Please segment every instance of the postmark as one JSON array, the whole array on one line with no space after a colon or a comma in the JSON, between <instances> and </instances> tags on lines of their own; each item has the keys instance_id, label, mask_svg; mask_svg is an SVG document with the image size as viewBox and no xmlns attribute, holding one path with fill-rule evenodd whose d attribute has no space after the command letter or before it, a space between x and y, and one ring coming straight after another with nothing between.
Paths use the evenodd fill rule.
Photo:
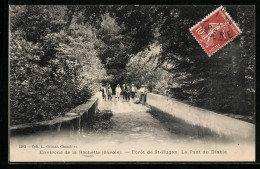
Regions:
<instances>
[{"instance_id":1,"label":"postmark","mask_svg":"<svg viewBox=\"0 0 260 169\"><path fill-rule=\"evenodd\" d=\"M201 46L207 54L209 57L224 46L231 41L241 33L243 33L241 31L236 24L232 19L223 6L221 6L215 10L206 17L191 28L190 29L191 33Z\"/></svg>"}]
</instances>

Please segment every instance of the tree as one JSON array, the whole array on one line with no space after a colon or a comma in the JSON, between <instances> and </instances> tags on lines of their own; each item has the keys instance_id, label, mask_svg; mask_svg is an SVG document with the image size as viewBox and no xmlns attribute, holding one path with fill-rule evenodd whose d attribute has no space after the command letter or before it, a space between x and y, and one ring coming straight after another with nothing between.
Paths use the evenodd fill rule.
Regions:
<instances>
[{"instance_id":1,"label":"tree","mask_svg":"<svg viewBox=\"0 0 260 169\"><path fill-rule=\"evenodd\" d=\"M229 11L235 20L244 21L236 18L236 14L239 13L243 13L243 15L248 15L248 25L252 26L251 28L247 27L242 35L234 40L217 52L210 58L206 56L206 55L189 32L189 28L199 21L213 10L215 8L206 6L202 7L198 7L194 6L193 8L182 6L184 7L170 7L159 13L159 41L162 45L162 51L161 56L159 59L159 66L167 62L171 63L174 66L167 70L173 73L175 78L180 76L185 77L180 81L182 88L184 97L198 105L211 109L225 112L243 114L249 114L250 111L246 110L246 106L244 102L246 100L244 92L248 89L245 85L245 77L249 77L253 78L252 70L254 57L253 50L253 45L247 47L239 45L246 32L250 36L246 36L249 44L253 44L253 31L248 31L252 29L253 20L253 9L249 8L243 8L251 11L246 12L236 7L227 7L227 11ZM252 73L250 76L245 76L245 70ZM240 27L244 29L245 24L241 24ZM251 98L250 105L254 102ZM195 12L198 17L194 17ZM250 64L247 66L244 64ZM241 14L237 16L242 16Z\"/></svg>"},{"instance_id":2,"label":"tree","mask_svg":"<svg viewBox=\"0 0 260 169\"><path fill-rule=\"evenodd\" d=\"M45 32L45 28L53 24L48 25L44 28L39 27L35 28L44 30L39 35L32 30L33 35L29 35L28 29L38 25L39 19L35 9L31 7L20 7L25 8L25 12L17 13L11 16L13 17L17 16L20 19L25 16L33 17L27 25L20 25L14 22L13 27L10 31L10 90L11 118L11 124L17 124L52 119L63 114L70 109L87 101L95 91L99 90L100 82L107 75L103 65L97 55L98 53L97 48L102 42L97 39L96 30L88 25L77 24L72 18L68 27L57 29L51 29ZM52 23L63 19L53 15L53 17L48 18L48 22ZM54 7L39 6L36 9L46 10L51 13ZM31 40L30 36L34 36Z\"/></svg>"},{"instance_id":3,"label":"tree","mask_svg":"<svg viewBox=\"0 0 260 169\"><path fill-rule=\"evenodd\" d=\"M126 67L127 72L126 75L126 82L135 84L138 88L142 85L147 85L150 92L153 92L163 94L167 94L170 89L174 84L172 76L169 72L166 71L161 68L157 68L158 56L160 52L160 46L156 45L157 44L152 44L152 45L143 51L142 51L131 57L131 58Z\"/></svg>"}]
</instances>

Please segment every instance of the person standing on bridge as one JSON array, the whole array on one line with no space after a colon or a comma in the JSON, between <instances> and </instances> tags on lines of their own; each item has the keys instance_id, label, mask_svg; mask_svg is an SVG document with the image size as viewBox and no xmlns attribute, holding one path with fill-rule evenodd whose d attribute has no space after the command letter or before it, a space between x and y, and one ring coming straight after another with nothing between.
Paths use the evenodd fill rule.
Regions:
<instances>
[{"instance_id":1,"label":"person standing on bridge","mask_svg":"<svg viewBox=\"0 0 260 169\"><path fill-rule=\"evenodd\" d=\"M126 87L124 83L122 87L123 101L126 100L127 100L127 98Z\"/></svg>"},{"instance_id":2,"label":"person standing on bridge","mask_svg":"<svg viewBox=\"0 0 260 169\"><path fill-rule=\"evenodd\" d=\"M131 86L131 93L132 101L134 101L135 95L135 94L137 91L137 89L135 85L133 83Z\"/></svg>"},{"instance_id":3,"label":"person standing on bridge","mask_svg":"<svg viewBox=\"0 0 260 169\"><path fill-rule=\"evenodd\" d=\"M125 100L130 101L130 91L131 89L129 85L127 83L126 90L126 95L127 99Z\"/></svg>"},{"instance_id":4,"label":"person standing on bridge","mask_svg":"<svg viewBox=\"0 0 260 169\"><path fill-rule=\"evenodd\" d=\"M107 95L107 88L103 85L102 84L101 90L103 99L106 101Z\"/></svg>"},{"instance_id":5,"label":"person standing on bridge","mask_svg":"<svg viewBox=\"0 0 260 169\"><path fill-rule=\"evenodd\" d=\"M111 89L110 84L108 84L107 93L108 96L108 100L112 100L112 87Z\"/></svg>"},{"instance_id":6,"label":"person standing on bridge","mask_svg":"<svg viewBox=\"0 0 260 169\"><path fill-rule=\"evenodd\" d=\"M119 102L120 97L121 89L120 85L118 84L115 90L116 91L116 95L115 98L117 98Z\"/></svg>"},{"instance_id":7,"label":"person standing on bridge","mask_svg":"<svg viewBox=\"0 0 260 169\"><path fill-rule=\"evenodd\" d=\"M140 95L139 102L143 104L146 102L146 97L148 90L146 85L141 85L141 88L139 89Z\"/></svg>"}]
</instances>

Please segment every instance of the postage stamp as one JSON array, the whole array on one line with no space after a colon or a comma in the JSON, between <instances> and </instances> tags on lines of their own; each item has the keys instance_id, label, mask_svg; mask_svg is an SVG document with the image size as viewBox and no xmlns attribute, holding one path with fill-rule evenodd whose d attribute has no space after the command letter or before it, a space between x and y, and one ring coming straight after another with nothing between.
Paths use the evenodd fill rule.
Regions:
<instances>
[{"instance_id":1,"label":"postage stamp","mask_svg":"<svg viewBox=\"0 0 260 169\"><path fill-rule=\"evenodd\" d=\"M241 31L236 24L232 19L223 6L221 6L211 13L201 21L199 22L191 28L190 29L191 34L192 34L207 54L209 56L210 56L220 49L235 38L237 36L241 33Z\"/></svg>"}]
</instances>

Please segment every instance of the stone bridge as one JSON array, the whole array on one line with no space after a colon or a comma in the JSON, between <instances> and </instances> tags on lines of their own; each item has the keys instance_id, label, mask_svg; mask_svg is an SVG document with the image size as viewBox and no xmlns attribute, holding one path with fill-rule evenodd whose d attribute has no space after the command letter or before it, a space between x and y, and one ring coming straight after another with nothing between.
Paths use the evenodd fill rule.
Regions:
<instances>
[{"instance_id":1,"label":"stone bridge","mask_svg":"<svg viewBox=\"0 0 260 169\"><path fill-rule=\"evenodd\" d=\"M100 149L110 149L114 147L123 151L121 153L125 154L124 159L140 161L141 159L136 156L125 156L129 153L133 155L136 153L131 150L138 152L140 150L144 151L152 148L151 152L164 147L165 150L173 149L180 153L181 149L189 151L199 151L206 149L212 149L213 145L215 151L223 153L230 150L229 157L232 162L232 155L236 155L237 151L248 150L244 154L249 154L249 159L255 158L250 154L254 154L255 126L252 124L221 115L214 112L194 107L167 97L149 93L147 95L147 100L146 104L137 103L133 100L127 101L118 101L113 98L112 101L104 101L99 93L86 103L70 111L63 117L48 121L11 127L11 133L10 146L13 147L20 145L30 145L34 144L39 145L53 144L57 145L64 144L68 145L77 144L89 150L93 147ZM177 161L182 161L187 158L193 161L199 157L197 156L192 157L186 156L173 159ZM98 161L98 156L92 155L92 161ZM84 160L82 156L77 159L69 159L73 161ZM214 156L205 159L216 160ZM150 159L162 161L155 157L151 157ZM246 157L237 157L244 161ZM168 155L166 161L172 160ZM227 158L223 155L219 160ZM18 153L11 149L11 153ZM105 161L111 159L108 157ZM243 149L237 150L238 147Z\"/></svg>"}]
</instances>

